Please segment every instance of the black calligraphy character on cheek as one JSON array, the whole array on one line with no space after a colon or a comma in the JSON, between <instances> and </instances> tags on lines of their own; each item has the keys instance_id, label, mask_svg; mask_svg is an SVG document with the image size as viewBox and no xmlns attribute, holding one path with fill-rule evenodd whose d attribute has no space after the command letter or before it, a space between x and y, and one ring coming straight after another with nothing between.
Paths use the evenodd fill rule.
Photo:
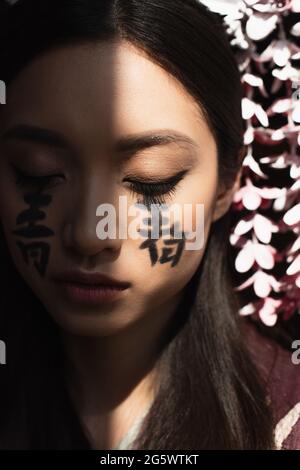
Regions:
<instances>
[{"instance_id":1,"label":"black calligraphy character on cheek","mask_svg":"<svg viewBox=\"0 0 300 470\"><path fill-rule=\"evenodd\" d=\"M164 240L164 245L168 247L168 248L164 247L162 251L162 254L159 260L161 264L171 262L171 268L177 265L182 255L184 248L185 248L186 238L184 231L181 231L181 239L174 238L175 231L175 227L177 233L179 230L179 225L176 221L176 226L174 223L171 228L170 233L173 239ZM172 248L169 247L172 246Z\"/></svg>"},{"instance_id":2,"label":"black calligraphy character on cheek","mask_svg":"<svg viewBox=\"0 0 300 470\"><path fill-rule=\"evenodd\" d=\"M43 194L39 191L38 192L25 194L23 198L25 203L29 205L29 208L24 210L17 216L16 223L18 225L25 225L22 227L12 231L15 235L26 239L43 238L53 236L54 232L49 228L41 224L37 224L37 221L43 220L46 216L44 211L40 210L41 207L48 206L52 200L52 195ZM41 276L45 276L46 269L48 262L50 251L50 246L47 242L39 241L34 241L27 243L19 240L16 242L22 254L24 260L29 266L31 258L35 267Z\"/></svg>"},{"instance_id":3,"label":"black calligraphy character on cheek","mask_svg":"<svg viewBox=\"0 0 300 470\"><path fill-rule=\"evenodd\" d=\"M173 224L170 230L170 234L173 238L169 239L163 241L164 245L161 256L159 256L157 245L157 239L151 237L151 233L153 226L158 228L158 234L159 238L164 235L169 233L168 228L161 227L169 222L168 217L163 216L160 211L158 220L154 219L154 224L151 217L144 218L142 222L148 225L148 230L139 230L142 236L147 237L147 239L138 247L141 249L149 249L151 264L153 267L158 261L162 264L169 262L171 262L171 268L177 265L180 259L184 249L186 240L185 233L181 231L181 238L174 238L175 228L177 233L179 232L179 226L178 222Z\"/></svg>"}]
</instances>

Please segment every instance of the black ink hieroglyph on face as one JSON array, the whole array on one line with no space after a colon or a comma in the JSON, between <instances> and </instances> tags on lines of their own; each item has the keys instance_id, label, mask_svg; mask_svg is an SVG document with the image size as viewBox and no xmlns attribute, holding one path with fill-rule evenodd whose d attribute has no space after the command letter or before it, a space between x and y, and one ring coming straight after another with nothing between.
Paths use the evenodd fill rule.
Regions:
<instances>
[{"instance_id":1,"label":"black ink hieroglyph on face","mask_svg":"<svg viewBox=\"0 0 300 470\"><path fill-rule=\"evenodd\" d=\"M46 213L39 208L47 206L52 202L52 195L43 194L39 191L37 192L25 194L23 198L25 203L29 205L29 208L22 211L18 214L16 221L16 225L22 225L22 227L11 231L16 235L29 240L53 236L54 232L49 228L41 224L36 224L36 222L45 219ZM20 240L17 240L17 244L22 254L24 260L29 266L31 258L35 267L41 276L44 276L46 271L50 252L50 246L48 243L41 241L33 241L26 243Z\"/></svg>"},{"instance_id":2,"label":"black ink hieroglyph on face","mask_svg":"<svg viewBox=\"0 0 300 470\"><path fill-rule=\"evenodd\" d=\"M169 233L169 227L162 228L169 222L168 218L159 211L158 218L149 217L143 218L143 223L147 224L148 228L147 230L140 229L139 231L142 236L148 238L138 247L141 249L149 249L151 264L153 267L158 261L162 264L169 262L171 262L171 268L177 265L185 248L186 238L185 232L181 231L181 238L174 238L174 234L179 232L179 223L177 222L173 224L170 230L170 234L173 238L163 240L164 246L162 250L162 253L159 257L159 251L157 247L157 240L163 236ZM158 239L151 237L152 228L157 223L158 233Z\"/></svg>"}]
</instances>

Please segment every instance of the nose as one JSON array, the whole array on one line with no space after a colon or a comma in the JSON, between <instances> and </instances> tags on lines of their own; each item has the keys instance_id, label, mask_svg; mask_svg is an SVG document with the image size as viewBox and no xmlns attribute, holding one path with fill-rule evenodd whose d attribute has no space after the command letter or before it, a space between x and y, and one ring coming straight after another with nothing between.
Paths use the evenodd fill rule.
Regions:
<instances>
[{"instance_id":1,"label":"nose","mask_svg":"<svg viewBox=\"0 0 300 470\"><path fill-rule=\"evenodd\" d=\"M118 228L117 224L118 218L118 207L116 204L116 192L113 188L113 184L107 179L94 175L80 180L80 187L72 192L71 208L63 225L63 236L62 234L64 248L83 256L92 256L102 252L108 254L116 253L120 250L122 241L118 236ZM96 229L101 217L97 216L97 207L101 204L109 204L114 209L110 212L117 215L111 222L116 224L116 236L113 238L109 236L103 240L98 237Z\"/></svg>"}]
</instances>

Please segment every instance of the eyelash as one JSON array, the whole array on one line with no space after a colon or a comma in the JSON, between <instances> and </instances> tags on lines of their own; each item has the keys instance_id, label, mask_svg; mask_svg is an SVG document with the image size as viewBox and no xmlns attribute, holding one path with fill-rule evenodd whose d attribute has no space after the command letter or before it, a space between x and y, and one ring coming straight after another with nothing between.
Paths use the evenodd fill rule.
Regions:
<instances>
[{"instance_id":1,"label":"eyelash","mask_svg":"<svg viewBox=\"0 0 300 470\"><path fill-rule=\"evenodd\" d=\"M142 204L149 208L151 204L165 204L167 198L171 197L176 192L178 183L181 181L187 172L186 169L166 180L158 182L151 182L147 183L136 180L128 180L131 193L141 195L143 196L142 199L138 198L137 202ZM61 179L64 175L59 174L36 176L28 174L20 170L13 165L16 176L16 184L20 187L34 186L43 189L55 186L57 184L51 182L57 178Z\"/></svg>"},{"instance_id":2,"label":"eyelash","mask_svg":"<svg viewBox=\"0 0 300 470\"><path fill-rule=\"evenodd\" d=\"M187 171L181 171L181 172L168 179L164 181L156 182L145 183L140 181L132 181L128 180L130 184L129 188L132 193L142 195L142 199L138 199L137 203L145 205L149 209L151 204L165 204L167 198L171 197L177 190L177 185L183 178Z\"/></svg>"},{"instance_id":3,"label":"eyelash","mask_svg":"<svg viewBox=\"0 0 300 470\"><path fill-rule=\"evenodd\" d=\"M21 187L25 187L32 186L40 188L38 189L43 189L55 186L60 183L55 183L54 180L58 178L60 179L65 177L60 174L47 175L35 176L28 174L20 170L13 165L12 164L16 177L16 182L17 186Z\"/></svg>"}]
</instances>

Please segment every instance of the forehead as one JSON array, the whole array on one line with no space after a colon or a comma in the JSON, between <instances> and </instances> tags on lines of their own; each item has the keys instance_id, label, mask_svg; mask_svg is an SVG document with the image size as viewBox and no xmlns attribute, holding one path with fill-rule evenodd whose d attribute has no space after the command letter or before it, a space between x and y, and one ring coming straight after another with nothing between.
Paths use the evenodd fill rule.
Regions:
<instances>
[{"instance_id":1,"label":"forehead","mask_svg":"<svg viewBox=\"0 0 300 470\"><path fill-rule=\"evenodd\" d=\"M198 104L178 80L150 59L139 49L124 41L116 43L110 42L64 46L45 53L28 64L8 87L7 103L2 111L5 117L4 121L7 126L18 122L56 128L74 136L84 135L90 138L97 136L103 140L113 135L144 132L160 128L171 128L188 134L195 140L208 139L212 137Z\"/></svg>"}]
</instances>

